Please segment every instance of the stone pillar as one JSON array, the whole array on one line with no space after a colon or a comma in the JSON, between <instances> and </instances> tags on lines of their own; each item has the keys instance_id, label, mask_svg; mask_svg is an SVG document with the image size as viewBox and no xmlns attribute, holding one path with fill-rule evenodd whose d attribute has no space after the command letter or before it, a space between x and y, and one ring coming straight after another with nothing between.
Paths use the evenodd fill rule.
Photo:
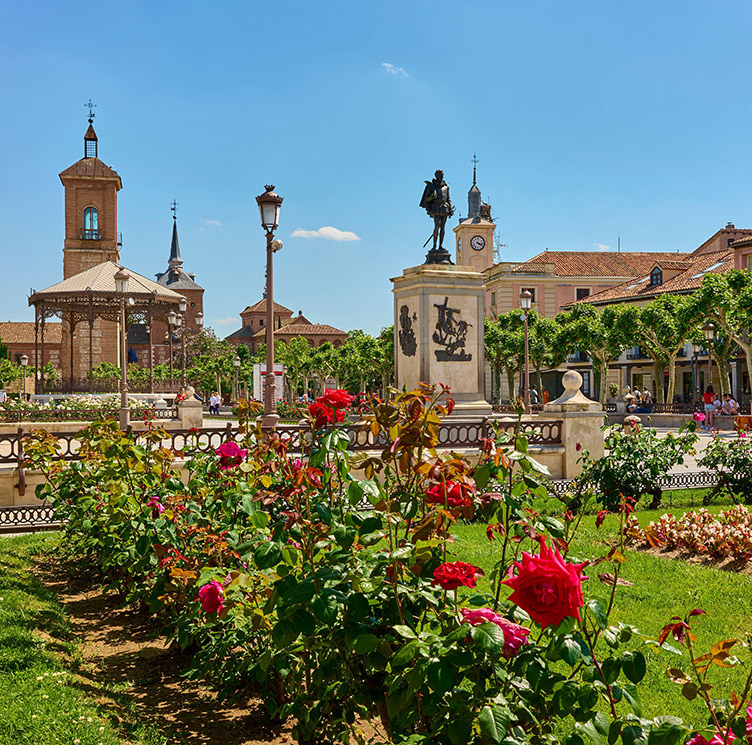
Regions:
<instances>
[{"instance_id":1,"label":"stone pillar","mask_svg":"<svg viewBox=\"0 0 752 745\"><path fill-rule=\"evenodd\" d=\"M180 421L181 429L199 428L203 428L203 406L201 402L195 398L195 392L193 387L189 386L186 389L186 398L177 405L178 413L178 417Z\"/></svg>"},{"instance_id":2,"label":"stone pillar","mask_svg":"<svg viewBox=\"0 0 752 745\"><path fill-rule=\"evenodd\" d=\"M573 478L581 472L581 465L578 461L582 450L588 450L593 459L598 459L604 456L604 439L602 429L605 417L603 409L599 402L587 398L581 391L582 377L579 372L571 370L563 373L562 382L565 389L561 397L544 405L544 412L562 420L562 443L565 449L563 468L563 478Z\"/></svg>"},{"instance_id":3,"label":"stone pillar","mask_svg":"<svg viewBox=\"0 0 752 745\"><path fill-rule=\"evenodd\" d=\"M417 389L419 382L448 385L456 405L452 415L463 418L488 416L492 410L485 397L484 330L484 276L465 266L431 264L405 269L402 275L393 279L395 330L395 380L397 388Z\"/></svg>"}]
</instances>

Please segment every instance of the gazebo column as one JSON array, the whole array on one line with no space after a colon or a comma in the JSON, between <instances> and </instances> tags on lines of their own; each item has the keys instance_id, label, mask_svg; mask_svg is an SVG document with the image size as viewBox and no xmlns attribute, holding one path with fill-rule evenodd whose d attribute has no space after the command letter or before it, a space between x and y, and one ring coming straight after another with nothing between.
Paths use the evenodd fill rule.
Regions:
<instances>
[{"instance_id":1,"label":"gazebo column","mask_svg":"<svg viewBox=\"0 0 752 745\"><path fill-rule=\"evenodd\" d=\"M154 361L153 357L154 353L153 348L153 320L154 322L152 307L149 306L147 318L148 318L148 344L149 366L149 392L154 394Z\"/></svg>"},{"instance_id":2,"label":"gazebo column","mask_svg":"<svg viewBox=\"0 0 752 745\"><path fill-rule=\"evenodd\" d=\"M34 392L35 394L39 393L39 371L40 367L39 362L39 313L35 305L35 314L34 329L35 333L34 350Z\"/></svg>"},{"instance_id":3,"label":"gazebo column","mask_svg":"<svg viewBox=\"0 0 752 745\"><path fill-rule=\"evenodd\" d=\"M71 395L74 391L74 339L75 323L73 319L73 315L71 314L68 319L70 343L70 353L69 357L70 365L70 391Z\"/></svg>"},{"instance_id":4,"label":"gazebo column","mask_svg":"<svg viewBox=\"0 0 752 745\"><path fill-rule=\"evenodd\" d=\"M44 356L45 346L44 342L45 338L45 319L44 310L42 310L40 337L40 352L41 356L40 363L40 391L43 395L45 391L44 364Z\"/></svg>"},{"instance_id":5,"label":"gazebo column","mask_svg":"<svg viewBox=\"0 0 752 745\"><path fill-rule=\"evenodd\" d=\"M89 315L88 319L89 325L89 363L88 367L89 389L89 393L93 394L94 390L93 367L93 339L94 317L94 313L91 295L89 301Z\"/></svg>"}]
</instances>

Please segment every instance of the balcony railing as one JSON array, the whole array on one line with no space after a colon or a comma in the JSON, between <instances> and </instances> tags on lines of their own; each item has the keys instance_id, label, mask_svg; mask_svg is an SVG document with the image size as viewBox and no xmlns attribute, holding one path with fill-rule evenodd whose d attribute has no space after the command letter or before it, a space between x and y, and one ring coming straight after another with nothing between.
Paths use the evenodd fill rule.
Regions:
<instances>
[{"instance_id":1,"label":"balcony railing","mask_svg":"<svg viewBox=\"0 0 752 745\"><path fill-rule=\"evenodd\" d=\"M81 240L101 240L101 235L99 229L83 229L81 232Z\"/></svg>"},{"instance_id":2,"label":"balcony railing","mask_svg":"<svg viewBox=\"0 0 752 745\"><path fill-rule=\"evenodd\" d=\"M585 353L578 351L568 356L568 362L573 363L582 363L589 362L590 360L589 356Z\"/></svg>"}]
</instances>

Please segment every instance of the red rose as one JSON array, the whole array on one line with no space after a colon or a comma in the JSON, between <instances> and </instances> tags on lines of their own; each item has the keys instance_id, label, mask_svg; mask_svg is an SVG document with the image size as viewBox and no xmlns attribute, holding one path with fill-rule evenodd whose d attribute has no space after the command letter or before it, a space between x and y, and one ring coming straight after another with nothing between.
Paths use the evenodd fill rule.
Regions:
<instances>
[{"instance_id":1,"label":"red rose","mask_svg":"<svg viewBox=\"0 0 752 745\"><path fill-rule=\"evenodd\" d=\"M544 629L549 626L559 624L565 617L572 616L580 620L579 610L584 603L581 587L581 571L587 563L573 564L564 561L558 549L554 550L546 546L545 539L541 538L540 553L534 556L523 551L521 562L515 562L516 576L510 577L502 582L512 588L513 592L509 599L529 614Z\"/></svg>"},{"instance_id":2,"label":"red rose","mask_svg":"<svg viewBox=\"0 0 752 745\"><path fill-rule=\"evenodd\" d=\"M470 564L460 561L452 563L445 563L436 568L434 572L434 579L431 583L435 586L440 586L445 590L453 590L460 586L465 586L471 588L475 588L477 583L476 574L480 572L478 568Z\"/></svg>"},{"instance_id":3,"label":"red rose","mask_svg":"<svg viewBox=\"0 0 752 745\"><path fill-rule=\"evenodd\" d=\"M215 580L213 580L199 589L198 598L204 612L209 613L221 613L223 609L224 589L222 585Z\"/></svg>"},{"instance_id":4,"label":"red rose","mask_svg":"<svg viewBox=\"0 0 752 745\"><path fill-rule=\"evenodd\" d=\"M344 421L344 411L338 410L334 410L321 402L321 398L310 404L308 408L310 416L315 420L315 426L317 429L331 423L338 423Z\"/></svg>"},{"instance_id":5,"label":"red rose","mask_svg":"<svg viewBox=\"0 0 752 745\"><path fill-rule=\"evenodd\" d=\"M317 402L320 402L332 409L343 409L349 407L355 398L355 396L348 394L346 390L340 389L327 389L322 396L317 399Z\"/></svg>"},{"instance_id":6,"label":"red rose","mask_svg":"<svg viewBox=\"0 0 752 745\"><path fill-rule=\"evenodd\" d=\"M469 496L473 493L471 487L458 482L442 482L435 485L426 491L426 502L458 508L466 507L471 505L471 500Z\"/></svg>"}]
</instances>

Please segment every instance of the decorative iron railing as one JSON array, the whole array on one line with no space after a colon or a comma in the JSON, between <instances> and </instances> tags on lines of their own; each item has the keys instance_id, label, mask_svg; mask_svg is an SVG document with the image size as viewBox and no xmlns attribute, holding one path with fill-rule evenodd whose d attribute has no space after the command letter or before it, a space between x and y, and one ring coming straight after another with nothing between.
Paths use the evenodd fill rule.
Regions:
<instances>
[{"instance_id":1,"label":"decorative iron railing","mask_svg":"<svg viewBox=\"0 0 752 745\"><path fill-rule=\"evenodd\" d=\"M16 423L20 422L39 423L64 422L88 422L108 418L118 419L120 412L118 408L108 409L98 408L86 409L42 408L35 409L0 410L0 423ZM163 420L177 419L177 407L172 407L157 408L131 409L131 419L135 420L147 417Z\"/></svg>"}]
</instances>

